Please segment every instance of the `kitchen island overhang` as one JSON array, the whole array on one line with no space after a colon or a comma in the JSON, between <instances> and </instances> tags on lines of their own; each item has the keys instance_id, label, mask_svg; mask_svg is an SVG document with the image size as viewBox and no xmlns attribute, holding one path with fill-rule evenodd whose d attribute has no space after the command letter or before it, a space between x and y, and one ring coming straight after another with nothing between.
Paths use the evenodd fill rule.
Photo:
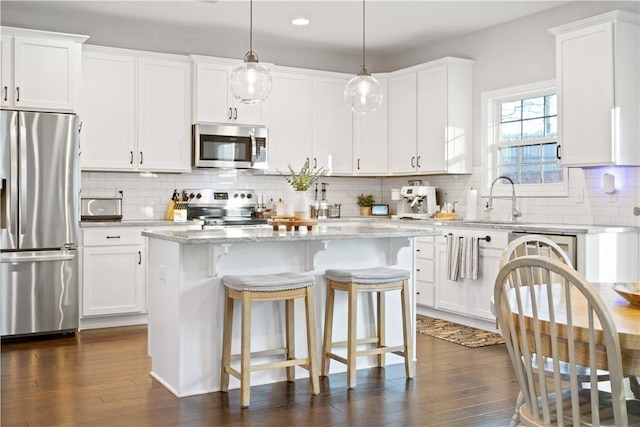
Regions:
<instances>
[{"instance_id":1,"label":"kitchen island overhang","mask_svg":"<svg viewBox=\"0 0 640 427\"><path fill-rule=\"evenodd\" d=\"M316 285L316 323L319 329L323 326L326 289L324 271L329 268L361 268L381 266L397 267L415 272L415 241L416 237L439 235L438 231L382 224L322 224L307 232L289 232L266 229L177 230L142 232L149 239L148 274L149 307L148 352L152 360L152 376L178 397L219 391L224 293L220 278L227 274L257 274L289 271L312 275ZM284 339L284 307L271 301L252 306L252 352L281 347ZM388 346L401 344L400 293L393 292L388 295L386 321ZM374 299L367 295L360 297L358 303L358 337L375 333ZM346 295L337 294L334 327L334 340L346 340L346 314L339 307L346 307ZM306 355L304 319L301 301L295 301L296 355ZM253 372L251 383L255 385L287 380L284 370ZM415 325L415 278L413 274L410 280L412 309L411 318ZM375 366L375 357L363 357L358 359L358 369ZM240 327L234 329L232 345L233 353L239 349ZM331 373L346 371L344 364L331 363ZM387 364L402 363L402 358L390 354ZM319 355L323 330L318 330L317 350ZM307 371L300 369L295 372L300 378L308 375ZM232 379L229 388L237 388L240 384ZM235 325L240 325L240 314L236 313ZM415 342L415 329L411 337Z\"/></svg>"}]
</instances>

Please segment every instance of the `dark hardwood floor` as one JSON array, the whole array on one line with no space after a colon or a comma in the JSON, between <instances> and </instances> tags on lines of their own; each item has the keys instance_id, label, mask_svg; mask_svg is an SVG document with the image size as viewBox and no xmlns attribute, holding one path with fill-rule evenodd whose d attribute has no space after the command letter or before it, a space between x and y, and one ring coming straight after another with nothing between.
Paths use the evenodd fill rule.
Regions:
<instances>
[{"instance_id":1,"label":"dark hardwood floor","mask_svg":"<svg viewBox=\"0 0 640 427\"><path fill-rule=\"evenodd\" d=\"M136 326L83 331L74 336L18 342L3 342L1 348L1 423L2 427L19 426L344 426L508 426L518 390L504 345L472 349L419 334L417 338L418 359L415 379L406 381L402 364L358 371L356 390L346 390L346 374L335 374L321 380L321 394L311 396L307 379L252 387L250 409L241 410L239 406L239 390L181 398L177 398L149 376L150 360L147 355L146 327Z\"/></svg>"}]
</instances>

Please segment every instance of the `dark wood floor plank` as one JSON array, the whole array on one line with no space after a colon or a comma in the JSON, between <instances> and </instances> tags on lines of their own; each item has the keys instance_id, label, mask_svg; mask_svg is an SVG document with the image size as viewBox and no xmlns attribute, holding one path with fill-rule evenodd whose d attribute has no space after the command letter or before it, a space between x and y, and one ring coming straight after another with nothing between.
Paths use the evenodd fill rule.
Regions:
<instances>
[{"instance_id":1,"label":"dark wood floor plank","mask_svg":"<svg viewBox=\"0 0 640 427\"><path fill-rule=\"evenodd\" d=\"M345 374L335 374L321 380L321 394L312 396L307 379L252 387L250 409L242 410L239 406L239 390L177 398L149 376L151 361L147 355L146 326L81 331L75 336L33 340L3 341L1 349L1 426L21 426L187 426L246 426L371 427L376 426L491 427L508 425L518 391L504 345L472 349L418 334L416 376L413 380L406 380L403 364L357 371L357 389L347 390Z\"/></svg>"}]
</instances>

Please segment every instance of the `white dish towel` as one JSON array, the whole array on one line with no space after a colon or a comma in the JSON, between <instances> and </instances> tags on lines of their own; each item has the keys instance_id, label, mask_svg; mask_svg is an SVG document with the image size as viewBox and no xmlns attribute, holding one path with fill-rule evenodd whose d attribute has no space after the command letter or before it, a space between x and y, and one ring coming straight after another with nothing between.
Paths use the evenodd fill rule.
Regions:
<instances>
[{"instance_id":1,"label":"white dish towel","mask_svg":"<svg viewBox=\"0 0 640 427\"><path fill-rule=\"evenodd\" d=\"M471 279L476 280L478 277L479 237L468 237L458 236L451 234L447 235L447 280L457 281L459 279Z\"/></svg>"},{"instance_id":2,"label":"white dish towel","mask_svg":"<svg viewBox=\"0 0 640 427\"><path fill-rule=\"evenodd\" d=\"M460 258L461 254L460 249L460 237L449 233L446 237L447 247L447 280L457 281L459 277L460 271L459 264L460 266Z\"/></svg>"},{"instance_id":3,"label":"white dish towel","mask_svg":"<svg viewBox=\"0 0 640 427\"><path fill-rule=\"evenodd\" d=\"M479 255L479 237L463 237L461 244L461 257L460 270L461 268L460 277L463 279L471 279L476 280L478 277Z\"/></svg>"}]
</instances>

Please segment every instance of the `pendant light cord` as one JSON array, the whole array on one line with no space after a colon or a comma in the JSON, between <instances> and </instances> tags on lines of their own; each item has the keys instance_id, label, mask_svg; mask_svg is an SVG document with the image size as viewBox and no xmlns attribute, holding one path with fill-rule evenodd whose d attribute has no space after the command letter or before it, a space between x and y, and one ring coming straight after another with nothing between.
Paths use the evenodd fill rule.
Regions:
<instances>
[{"instance_id":1,"label":"pendant light cord","mask_svg":"<svg viewBox=\"0 0 640 427\"><path fill-rule=\"evenodd\" d=\"M362 64L364 68L366 63L365 60L365 0L363 0L363 6L362 4L363 12L363 22L362 26L363 30L363 41L362 46L363 44L362 53L362 58L363 56Z\"/></svg>"},{"instance_id":2,"label":"pendant light cord","mask_svg":"<svg viewBox=\"0 0 640 427\"><path fill-rule=\"evenodd\" d=\"M252 45L252 16L253 8L252 4L253 0L250 0L250 47L249 51L252 52L253 52Z\"/></svg>"}]
</instances>

